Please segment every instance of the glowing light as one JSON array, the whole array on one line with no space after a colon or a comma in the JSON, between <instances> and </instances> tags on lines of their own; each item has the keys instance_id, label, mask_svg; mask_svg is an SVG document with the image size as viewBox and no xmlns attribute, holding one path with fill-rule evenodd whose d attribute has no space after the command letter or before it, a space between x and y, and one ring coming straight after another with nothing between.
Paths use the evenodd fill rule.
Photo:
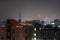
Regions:
<instances>
[{"instance_id":1,"label":"glowing light","mask_svg":"<svg viewBox=\"0 0 60 40\"><path fill-rule=\"evenodd\" d=\"M58 27L60 28L60 24Z\"/></svg>"},{"instance_id":2,"label":"glowing light","mask_svg":"<svg viewBox=\"0 0 60 40\"><path fill-rule=\"evenodd\" d=\"M36 37L34 37L34 40L36 40Z\"/></svg>"},{"instance_id":3,"label":"glowing light","mask_svg":"<svg viewBox=\"0 0 60 40\"><path fill-rule=\"evenodd\" d=\"M39 28L40 30L42 29L40 28Z\"/></svg>"},{"instance_id":4,"label":"glowing light","mask_svg":"<svg viewBox=\"0 0 60 40\"><path fill-rule=\"evenodd\" d=\"M53 25L56 23L53 23L55 22L51 23Z\"/></svg>"},{"instance_id":5,"label":"glowing light","mask_svg":"<svg viewBox=\"0 0 60 40\"><path fill-rule=\"evenodd\" d=\"M24 26L15 26L18 28L22 28Z\"/></svg>"},{"instance_id":6,"label":"glowing light","mask_svg":"<svg viewBox=\"0 0 60 40\"><path fill-rule=\"evenodd\" d=\"M34 31L36 31L36 28L34 28Z\"/></svg>"},{"instance_id":7,"label":"glowing light","mask_svg":"<svg viewBox=\"0 0 60 40\"><path fill-rule=\"evenodd\" d=\"M20 26L15 26L18 28Z\"/></svg>"},{"instance_id":8,"label":"glowing light","mask_svg":"<svg viewBox=\"0 0 60 40\"><path fill-rule=\"evenodd\" d=\"M22 23L21 24L21 25L25 25L32 26L32 24Z\"/></svg>"},{"instance_id":9,"label":"glowing light","mask_svg":"<svg viewBox=\"0 0 60 40\"><path fill-rule=\"evenodd\" d=\"M34 33L34 36L36 36L36 33Z\"/></svg>"}]
</instances>

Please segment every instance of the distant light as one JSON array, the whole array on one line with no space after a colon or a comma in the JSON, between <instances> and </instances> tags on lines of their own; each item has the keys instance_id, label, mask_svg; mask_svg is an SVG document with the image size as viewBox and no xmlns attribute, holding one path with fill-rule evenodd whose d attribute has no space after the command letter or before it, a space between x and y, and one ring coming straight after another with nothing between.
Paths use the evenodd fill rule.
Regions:
<instances>
[{"instance_id":1,"label":"distant light","mask_svg":"<svg viewBox=\"0 0 60 40\"><path fill-rule=\"evenodd\" d=\"M18 28L20 26L15 26Z\"/></svg>"},{"instance_id":2,"label":"distant light","mask_svg":"<svg viewBox=\"0 0 60 40\"><path fill-rule=\"evenodd\" d=\"M60 24L58 27L60 28Z\"/></svg>"},{"instance_id":3,"label":"distant light","mask_svg":"<svg viewBox=\"0 0 60 40\"><path fill-rule=\"evenodd\" d=\"M53 23L55 22L51 23L53 25L56 23Z\"/></svg>"},{"instance_id":4,"label":"distant light","mask_svg":"<svg viewBox=\"0 0 60 40\"><path fill-rule=\"evenodd\" d=\"M18 28L22 28L24 26L15 26Z\"/></svg>"},{"instance_id":5,"label":"distant light","mask_svg":"<svg viewBox=\"0 0 60 40\"><path fill-rule=\"evenodd\" d=\"M25 25L32 26L32 24L21 23L21 25Z\"/></svg>"},{"instance_id":6,"label":"distant light","mask_svg":"<svg viewBox=\"0 0 60 40\"><path fill-rule=\"evenodd\" d=\"M36 31L36 28L34 28L34 31Z\"/></svg>"},{"instance_id":7,"label":"distant light","mask_svg":"<svg viewBox=\"0 0 60 40\"><path fill-rule=\"evenodd\" d=\"M39 28L40 30L42 29L40 28Z\"/></svg>"},{"instance_id":8,"label":"distant light","mask_svg":"<svg viewBox=\"0 0 60 40\"><path fill-rule=\"evenodd\" d=\"M34 40L36 40L36 37L34 37Z\"/></svg>"},{"instance_id":9,"label":"distant light","mask_svg":"<svg viewBox=\"0 0 60 40\"><path fill-rule=\"evenodd\" d=\"M34 36L36 36L36 33L34 33Z\"/></svg>"}]
</instances>

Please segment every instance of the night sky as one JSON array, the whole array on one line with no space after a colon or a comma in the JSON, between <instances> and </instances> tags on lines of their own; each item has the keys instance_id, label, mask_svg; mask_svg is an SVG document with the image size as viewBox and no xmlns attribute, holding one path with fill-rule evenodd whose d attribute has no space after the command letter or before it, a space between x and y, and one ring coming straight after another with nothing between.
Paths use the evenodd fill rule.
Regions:
<instances>
[{"instance_id":1,"label":"night sky","mask_svg":"<svg viewBox=\"0 0 60 40\"><path fill-rule=\"evenodd\" d=\"M44 20L45 18L49 18L56 19L56 18L60 19L60 1L58 0L29 0L31 1L27 0L0 0L0 19L6 19L10 18L11 19L12 18L18 20L19 18L19 12L21 12L21 19L24 20L31 20L36 19L39 20L37 19Z\"/></svg>"}]
</instances>

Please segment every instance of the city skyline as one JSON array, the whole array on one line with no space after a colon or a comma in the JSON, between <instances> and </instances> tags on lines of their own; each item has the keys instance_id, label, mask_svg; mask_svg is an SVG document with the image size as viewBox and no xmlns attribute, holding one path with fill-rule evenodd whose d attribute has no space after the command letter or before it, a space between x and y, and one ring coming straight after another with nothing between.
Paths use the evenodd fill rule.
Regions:
<instances>
[{"instance_id":1,"label":"city skyline","mask_svg":"<svg viewBox=\"0 0 60 40\"><path fill-rule=\"evenodd\" d=\"M36 20L40 19L38 20L44 20L46 18L57 19L55 18L60 19L60 10L59 12L60 8L60 1L58 0L8 0L10 1L6 0L0 0L0 19L6 19L8 18L12 19L10 18L17 19L18 21L19 17L19 12L21 12L21 19L24 20L29 20L38 19Z\"/></svg>"}]
</instances>

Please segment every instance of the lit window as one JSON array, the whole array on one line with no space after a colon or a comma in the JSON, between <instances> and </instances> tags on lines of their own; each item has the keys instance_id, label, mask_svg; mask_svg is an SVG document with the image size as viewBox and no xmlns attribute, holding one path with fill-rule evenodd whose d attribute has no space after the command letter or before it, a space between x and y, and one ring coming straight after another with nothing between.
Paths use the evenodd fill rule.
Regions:
<instances>
[{"instance_id":1,"label":"lit window","mask_svg":"<svg viewBox=\"0 0 60 40\"><path fill-rule=\"evenodd\" d=\"M36 40L36 37L34 37L34 40Z\"/></svg>"},{"instance_id":2,"label":"lit window","mask_svg":"<svg viewBox=\"0 0 60 40\"><path fill-rule=\"evenodd\" d=\"M55 22L51 23L53 25L56 23L53 23Z\"/></svg>"},{"instance_id":3,"label":"lit window","mask_svg":"<svg viewBox=\"0 0 60 40\"><path fill-rule=\"evenodd\" d=\"M42 29L40 28L39 28L40 30Z\"/></svg>"},{"instance_id":4,"label":"lit window","mask_svg":"<svg viewBox=\"0 0 60 40\"><path fill-rule=\"evenodd\" d=\"M34 36L36 36L36 33L34 33Z\"/></svg>"},{"instance_id":5,"label":"lit window","mask_svg":"<svg viewBox=\"0 0 60 40\"><path fill-rule=\"evenodd\" d=\"M60 24L58 27L60 28Z\"/></svg>"},{"instance_id":6,"label":"lit window","mask_svg":"<svg viewBox=\"0 0 60 40\"><path fill-rule=\"evenodd\" d=\"M34 28L34 31L36 31L36 28Z\"/></svg>"}]
</instances>

